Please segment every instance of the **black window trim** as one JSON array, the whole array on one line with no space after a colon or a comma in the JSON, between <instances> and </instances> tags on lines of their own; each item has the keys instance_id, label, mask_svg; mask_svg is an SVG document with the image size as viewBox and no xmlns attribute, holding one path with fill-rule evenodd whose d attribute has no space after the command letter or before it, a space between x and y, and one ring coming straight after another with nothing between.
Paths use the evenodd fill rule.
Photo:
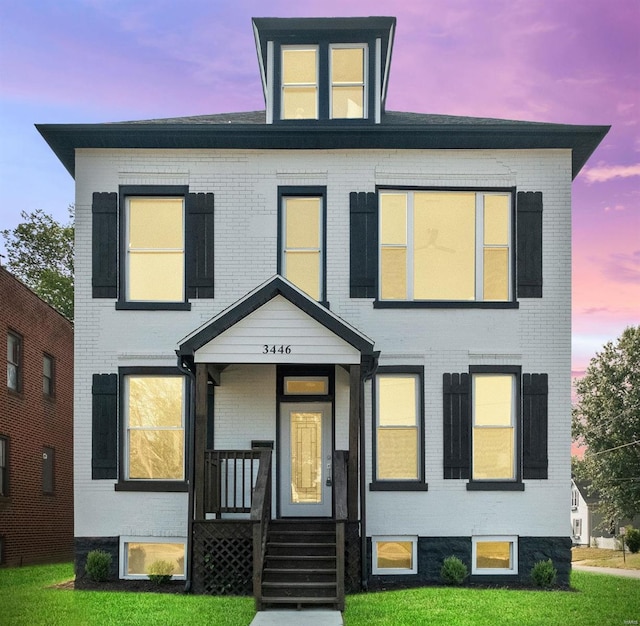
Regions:
<instances>
[{"instance_id":1,"label":"black window trim","mask_svg":"<svg viewBox=\"0 0 640 626\"><path fill-rule=\"evenodd\" d=\"M391 185L384 185L376 185L376 195L378 199L378 219L380 208L380 192L389 191L430 191L453 192L496 193L509 193L511 197L511 230L510 263L511 275L510 280L511 300L505 301L488 301L480 300L476 301L414 300L380 300L381 282L378 278L378 289L372 306L377 309L407 309L412 308L423 309L427 308L440 309L446 308L473 309L519 309L519 302L517 298L517 252L516 248L517 226L516 197L517 187L463 186L458 187L450 186ZM380 269L380 255L378 255L378 266L376 270L379 277ZM379 233L377 247L380 248Z\"/></svg>"},{"instance_id":2,"label":"black window trim","mask_svg":"<svg viewBox=\"0 0 640 626\"><path fill-rule=\"evenodd\" d=\"M128 366L118 368L118 414L119 430L118 453L119 460L118 467L118 480L114 486L115 491L156 492L186 492L188 488L187 469L189 465L188 457L191 453L188 447L189 436L188 431L190 427L188 419L188 409L190 401L190 386L185 379L184 418L184 480L132 480L125 478L127 460L125 456L126 448L127 426L125 418L125 377L131 375L155 375L180 377L186 379L183 371L176 367L166 366Z\"/></svg>"},{"instance_id":3,"label":"black window trim","mask_svg":"<svg viewBox=\"0 0 640 626\"><path fill-rule=\"evenodd\" d=\"M506 365L476 365L469 367L469 404L470 416L469 457L470 461L469 478L465 488L469 491L524 491L525 487L522 476L522 366ZM509 374L515 376L515 391L517 395L514 402L516 414L514 415L515 459L515 477L513 481L499 480L473 480L473 471L473 378L474 374Z\"/></svg>"},{"instance_id":4,"label":"black window trim","mask_svg":"<svg viewBox=\"0 0 640 626\"><path fill-rule=\"evenodd\" d=\"M287 197L320 197L322 200L322 213L321 217L322 229L322 236L321 243L322 249L321 268L322 278L320 288L321 291L319 303L329 309L329 304L326 299L327 287L327 186L278 186L278 195L277 218L278 222L277 233L277 273L282 276L283 266L282 268L283 245L284 241L283 232L283 200Z\"/></svg>"},{"instance_id":5,"label":"black window trim","mask_svg":"<svg viewBox=\"0 0 640 626\"><path fill-rule=\"evenodd\" d=\"M428 486L425 476L425 420L424 397L424 366L408 365L389 365L387 366L379 366L372 381L372 480L369 486L369 491L428 491ZM376 378L382 374L409 374L418 376L419 433L418 438L418 479L406 480L386 480L377 478L377 411Z\"/></svg>"},{"instance_id":6,"label":"black window trim","mask_svg":"<svg viewBox=\"0 0 640 626\"><path fill-rule=\"evenodd\" d=\"M119 185L119 204L118 216L119 220L119 252L120 256L119 271L119 281L118 298L115 304L116 310L166 310L187 311L192 309L187 297L187 276L186 247L188 243L186 239L186 198L189 191L189 185ZM136 196L183 197L185 206L184 221L184 252L185 258L183 274L183 288L184 300L180 302L160 302L130 301L126 300L127 282L127 222L126 218L127 208L127 198Z\"/></svg>"},{"instance_id":7,"label":"black window trim","mask_svg":"<svg viewBox=\"0 0 640 626\"><path fill-rule=\"evenodd\" d=\"M10 336L14 337L17 341L17 363L15 364L17 371L17 384L15 389L11 387L7 384L7 392L14 395L22 396L23 391L24 363L23 355L24 353L24 337L19 333L9 328L7 332L7 344ZM6 362L7 369L9 365L9 361L7 357Z\"/></svg>"}]
</instances>

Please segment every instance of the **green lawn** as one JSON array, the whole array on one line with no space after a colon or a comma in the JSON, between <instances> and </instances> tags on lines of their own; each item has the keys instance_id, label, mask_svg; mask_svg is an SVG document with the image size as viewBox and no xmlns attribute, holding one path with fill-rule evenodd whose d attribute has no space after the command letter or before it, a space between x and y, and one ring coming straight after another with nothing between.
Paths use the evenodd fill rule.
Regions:
<instances>
[{"instance_id":1,"label":"green lawn","mask_svg":"<svg viewBox=\"0 0 640 626\"><path fill-rule=\"evenodd\" d=\"M573 591L522 591L498 589L474 589L437 587L347 596L344 626L457 626L515 624L527 626L571 625L598 626L632 624L640 622L640 580L577 572L572 575ZM147 593L80 591L50 588L54 584L71 579L72 565L64 564L0 570L0 624L37 626L42 625L165 625L180 624L216 626L248 626L254 615L252 598L225 598Z\"/></svg>"}]
</instances>

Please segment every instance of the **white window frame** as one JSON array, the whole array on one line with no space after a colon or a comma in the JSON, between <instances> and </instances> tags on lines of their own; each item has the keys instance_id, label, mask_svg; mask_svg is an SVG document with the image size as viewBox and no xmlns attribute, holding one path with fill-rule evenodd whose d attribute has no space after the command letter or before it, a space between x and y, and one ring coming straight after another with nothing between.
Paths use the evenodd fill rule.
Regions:
<instances>
[{"instance_id":1,"label":"white window frame","mask_svg":"<svg viewBox=\"0 0 640 626\"><path fill-rule=\"evenodd\" d=\"M128 195L126 198L125 229L125 247L126 257L125 280L126 302L137 303L161 304L172 303L180 303L186 301L186 204L184 196L159 195ZM130 295L131 289L130 256L132 252L139 252L143 249L133 249L130 244L131 238L130 228L131 222L131 200L144 199L162 200L170 198L182 200L182 248L160 248L144 249L145 251L154 252L168 252L170 253L181 252L183 256L182 271L182 298L174 300L138 300L132 299Z\"/></svg>"},{"instance_id":2,"label":"white window frame","mask_svg":"<svg viewBox=\"0 0 640 626\"><path fill-rule=\"evenodd\" d=\"M388 302L476 302L511 302L513 298L513 273L514 269L513 248L513 200L511 192L485 190L481 191L465 190L456 191L451 189L443 190L432 189L428 190L416 189L406 190L400 189L386 188L379 191L378 212L378 248L379 252L378 269L378 300ZM414 197L414 193L435 193L442 194L448 192L453 193L475 193L475 296L473 300L427 300L414 298ZM506 196L509 200L508 226L509 240L507 247L508 261L508 272L507 279L508 293L506 300L484 300L484 248L501 247L505 246L484 246L484 197L488 196ZM405 194L407 199L406 232L406 244L382 244L381 197L386 194ZM382 248L406 248L406 298L401 300L382 298Z\"/></svg>"},{"instance_id":3,"label":"white window frame","mask_svg":"<svg viewBox=\"0 0 640 626\"><path fill-rule=\"evenodd\" d=\"M315 50L316 54L315 82L316 94L316 101L315 106L316 116L309 118L301 118L304 120L315 120L319 119L320 111L320 53L320 47L317 45L309 45L301 44L299 45L282 45L280 48L280 83L279 87L280 91L280 106L279 119L287 121L295 120L297 118L285 118L284 106L285 104L284 61L284 55L285 51L302 51ZM288 83L287 86L311 86L311 83Z\"/></svg>"},{"instance_id":4,"label":"white window frame","mask_svg":"<svg viewBox=\"0 0 640 626\"><path fill-rule=\"evenodd\" d=\"M330 44L328 49L329 59L329 119L342 119L346 120L355 119L368 119L368 76L368 44L358 43L343 43L339 44ZM363 92L363 113L361 118L334 118L332 114L333 108L333 91L334 85L333 76L332 51L335 49L359 49L363 50L363 79L362 83L341 84L337 86L362 86Z\"/></svg>"},{"instance_id":5,"label":"white window frame","mask_svg":"<svg viewBox=\"0 0 640 626\"><path fill-rule=\"evenodd\" d=\"M574 487L571 491L571 506L572 510L577 510L579 504L579 500L578 489Z\"/></svg>"},{"instance_id":6,"label":"white window frame","mask_svg":"<svg viewBox=\"0 0 640 626\"><path fill-rule=\"evenodd\" d=\"M144 537L128 535L120 537L119 552L120 556L119 560L120 566L120 570L119 575L121 579L136 580L149 580L148 575L132 574L127 574L128 564L128 543L144 543L155 544L159 543L176 544L182 544L184 547L184 569L182 575L172 575L172 580L186 580L186 575L188 564L187 537L156 537L144 536Z\"/></svg>"},{"instance_id":7,"label":"white window frame","mask_svg":"<svg viewBox=\"0 0 640 626\"><path fill-rule=\"evenodd\" d=\"M124 480L134 482L173 482L178 483L186 481L186 431L185 424L186 402L186 386L185 377L178 374L142 373L129 373L124 375L123 395L124 429L124 443L123 447L124 453L124 472L125 476ZM178 378L182 380L181 426L181 428L169 427L162 428L162 430L182 430L183 436L183 473L181 478L130 478L130 435L131 429L129 423L130 408L129 403L130 398L129 383L131 378ZM150 430L147 428L142 428L139 430Z\"/></svg>"},{"instance_id":8,"label":"white window frame","mask_svg":"<svg viewBox=\"0 0 640 626\"><path fill-rule=\"evenodd\" d=\"M518 536L512 535L488 535L484 536L472 536L472 575L518 575ZM485 542L509 542L511 545L510 554L511 568L477 568L477 544Z\"/></svg>"},{"instance_id":9,"label":"white window frame","mask_svg":"<svg viewBox=\"0 0 640 626\"><path fill-rule=\"evenodd\" d=\"M580 537L582 534L582 518L574 518L573 521L573 537Z\"/></svg>"},{"instance_id":10,"label":"white window frame","mask_svg":"<svg viewBox=\"0 0 640 626\"><path fill-rule=\"evenodd\" d=\"M372 574L377 575L414 575L418 573L417 553L418 537L414 535L404 536L397 535L395 536L381 536L372 536ZM412 568L380 568L377 566L378 558L378 543L383 542L411 542L412 546Z\"/></svg>"}]
</instances>

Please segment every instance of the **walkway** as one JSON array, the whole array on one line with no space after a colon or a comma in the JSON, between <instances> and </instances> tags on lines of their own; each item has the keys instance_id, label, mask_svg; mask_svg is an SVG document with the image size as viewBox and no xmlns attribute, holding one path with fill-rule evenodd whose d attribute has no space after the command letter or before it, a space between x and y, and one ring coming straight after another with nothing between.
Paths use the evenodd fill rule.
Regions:
<instances>
[{"instance_id":1,"label":"walkway","mask_svg":"<svg viewBox=\"0 0 640 626\"><path fill-rule=\"evenodd\" d=\"M287 610L273 610L259 611L249 626L301 626L302 623L305 626L343 626L342 614L338 610L320 609L304 609L299 611L294 609Z\"/></svg>"},{"instance_id":2,"label":"walkway","mask_svg":"<svg viewBox=\"0 0 640 626\"><path fill-rule=\"evenodd\" d=\"M622 569L616 568L596 567L583 565L574 562L572 565L572 569L578 571L582 571L599 574L604 574L624 577L640 579L640 570L636 569Z\"/></svg>"}]
</instances>

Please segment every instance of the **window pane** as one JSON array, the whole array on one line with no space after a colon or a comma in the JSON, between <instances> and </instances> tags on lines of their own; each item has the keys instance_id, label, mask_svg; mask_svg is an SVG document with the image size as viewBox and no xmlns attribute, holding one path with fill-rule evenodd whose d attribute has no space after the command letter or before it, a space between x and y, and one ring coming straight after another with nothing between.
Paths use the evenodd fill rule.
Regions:
<instances>
[{"instance_id":1,"label":"window pane","mask_svg":"<svg viewBox=\"0 0 640 626\"><path fill-rule=\"evenodd\" d=\"M291 432L290 430L291 453L291 503L320 503L322 499L322 412L292 412L290 416Z\"/></svg>"},{"instance_id":2,"label":"window pane","mask_svg":"<svg viewBox=\"0 0 640 626\"><path fill-rule=\"evenodd\" d=\"M52 360L50 357L44 356L43 359L43 375L46 377L51 378L52 376Z\"/></svg>"},{"instance_id":3,"label":"window pane","mask_svg":"<svg viewBox=\"0 0 640 626\"><path fill-rule=\"evenodd\" d=\"M316 92L316 87L285 87L283 94L283 119L317 119Z\"/></svg>"},{"instance_id":4,"label":"window pane","mask_svg":"<svg viewBox=\"0 0 640 626\"><path fill-rule=\"evenodd\" d=\"M287 251L285 254L285 277L315 300L320 300L320 252L297 252Z\"/></svg>"},{"instance_id":5,"label":"window pane","mask_svg":"<svg viewBox=\"0 0 640 626\"><path fill-rule=\"evenodd\" d=\"M386 376L377 376L378 386L378 422L380 426L396 426L400 425L415 426L417 422L416 407L416 377Z\"/></svg>"},{"instance_id":6,"label":"window pane","mask_svg":"<svg viewBox=\"0 0 640 626\"><path fill-rule=\"evenodd\" d=\"M509 196L487 195L484 196L484 245L508 245L509 241Z\"/></svg>"},{"instance_id":7,"label":"window pane","mask_svg":"<svg viewBox=\"0 0 640 626\"><path fill-rule=\"evenodd\" d=\"M508 248L484 248L484 271L483 284L484 300L491 300L504 301L508 300L509 294L508 276L509 270L509 253Z\"/></svg>"},{"instance_id":8,"label":"window pane","mask_svg":"<svg viewBox=\"0 0 640 626\"><path fill-rule=\"evenodd\" d=\"M377 544L377 568L382 569L413 569L413 544L409 541L379 541Z\"/></svg>"},{"instance_id":9,"label":"window pane","mask_svg":"<svg viewBox=\"0 0 640 626\"><path fill-rule=\"evenodd\" d=\"M512 569L511 561L512 542L499 542L485 541L476 543L476 568L481 569Z\"/></svg>"},{"instance_id":10,"label":"window pane","mask_svg":"<svg viewBox=\"0 0 640 626\"><path fill-rule=\"evenodd\" d=\"M172 574L182 576L185 574L185 547L183 543L127 543L127 575L144 575L148 573L149 566L158 560L162 560L167 561L173 564Z\"/></svg>"},{"instance_id":11,"label":"window pane","mask_svg":"<svg viewBox=\"0 0 640 626\"><path fill-rule=\"evenodd\" d=\"M320 207L321 199L317 197L311 198L285 198L285 205L286 222L285 233L285 248L320 248Z\"/></svg>"},{"instance_id":12,"label":"window pane","mask_svg":"<svg viewBox=\"0 0 640 626\"><path fill-rule=\"evenodd\" d=\"M129 427L175 427L180 428L182 424L183 402L182 396L183 392L183 380L181 376L167 377L148 377L128 376L129 390Z\"/></svg>"},{"instance_id":13,"label":"window pane","mask_svg":"<svg viewBox=\"0 0 640 626\"><path fill-rule=\"evenodd\" d=\"M316 49L283 49L282 54L282 79L284 85L291 84L315 84L317 81L316 77L317 67L316 57L317 53Z\"/></svg>"},{"instance_id":14,"label":"window pane","mask_svg":"<svg viewBox=\"0 0 640 626\"><path fill-rule=\"evenodd\" d=\"M428 193L414 193L414 298L432 300L475 300L475 193Z\"/></svg>"},{"instance_id":15,"label":"window pane","mask_svg":"<svg viewBox=\"0 0 640 626\"><path fill-rule=\"evenodd\" d=\"M514 428L488 428L473 428L473 480L514 480Z\"/></svg>"},{"instance_id":16,"label":"window pane","mask_svg":"<svg viewBox=\"0 0 640 626\"><path fill-rule=\"evenodd\" d=\"M131 252L129 256L129 299L136 301L182 301L184 297L184 253L149 252L135 253Z\"/></svg>"},{"instance_id":17,"label":"window pane","mask_svg":"<svg viewBox=\"0 0 640 626\"><path fill-rule=\"evenodd\" d=\"M401 300L406 299L407 295L406 286L406 259L407 253L405 248L382 248L381 253L381 299L394 299Z\"/></svg>"},{"instance_id":18,"label":"window pane","mask_svg":"<svg viewBox=\"0 0 640 626\"><path fill-rule=\"evenodd\" d=\"M340 83L361 83L364 79L364 50L361 48L332 48L332 80L333 84Z\"/></svg>"},{"instance_id":19,"label":"window pane","mask_svg":"<svg viewBox=\"0 0 640 626\"><path fill-rule=\"evenodd\" d=\"M129 440L129 459L130 463L129 472L129 479L155 479L178 480L183 479L183 430L131 430Z\"/></svg>"},{"instance_id":20,"label":"window pane","mask_svg":"<svg viewBox=\"0 0 640 626\"><path fill-rule=\"evenodd\" d=\"M7 385L9 389L18 390L18 370L16 366L12 364L7 364Z\"/></svg>"},{"instance_id":21,"label":"window pane","mask_svg":"<svg viewBox=\"0 0 640 626\"><path fill-rule=\"evenodd\" d=\"M381 243L387 245L405 245L407 240L407 198L406 194L387 194L385 193L380 195L381 217Z\"/></svg>"},{"instance_id":22,"label":"window pane","mask_svg":"<svg viewBox=\"0 0 640 626\"><path fill-rule=\"evenodd\" d=\"M377 450L378 470L377 479L418 479L418 459L417 455L418 443L418 428L378 428Z\"/></svg>"},{"instance_id":23,"label":"window pane","mask_svg":"<svg viewBox=\"0 0 640 626\"><path fill-rule=\"evenodd\" d=\"M133 249L183 249L183 198L129 198L129 246Z\"/></svg>"},{"instance_id":24,"label":"window pane","mask_svg":"<svg viewBox=\"0 0 640 626\"><path fill-rule=\"evenodd\" d=\"M328 377L312 378L297 378L285 377L284 382L284 391L285 395L324 395L328 394Z\"/></svg>"},{"instance_id":25,"label":"window pane","mask_svg":"<svg viewBox=\"0 0 640 626\"><path fill-rule=\"evenodd\" d=\"M491 425L512 426L513 396L513 385L514 379L513 375L487 374L476 374L473 378L474 384L473 393L474 415L474 426L480 426Z\"/></svg>"},{"instance_id":26,"label":"window pane","mask_svg":"<svg viewBox=\"0 0 640 626\"><path fill-rule=\"evenodd\" d=\"M363 101L364 103L364 91L363 87L333 87L332 94L332 118L347 118L351 119L356 118L362 118L364 114Z\"/></svg>"}]
</instances>

